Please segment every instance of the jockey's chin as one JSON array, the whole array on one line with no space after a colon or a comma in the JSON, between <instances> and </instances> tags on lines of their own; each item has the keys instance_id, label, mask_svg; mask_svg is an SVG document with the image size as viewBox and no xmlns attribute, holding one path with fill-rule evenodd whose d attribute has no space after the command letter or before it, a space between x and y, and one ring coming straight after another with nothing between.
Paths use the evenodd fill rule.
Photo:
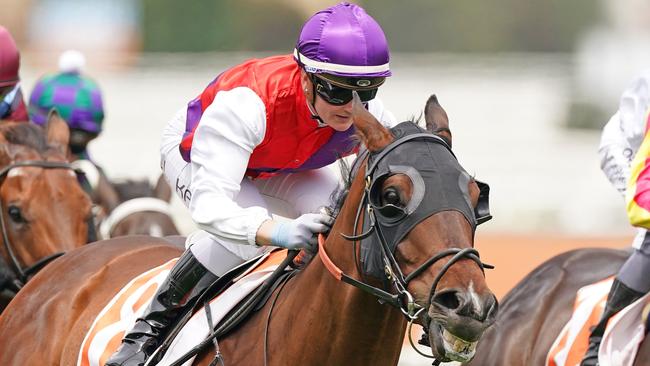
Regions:
<instances>
[{"instance_id":1,"label":"jockey's chin","mask_svg":"<svg viewBox=\"0 0 650 366\"><path fill-rule=\"evenodd\" d=\"M352 112L352 101L344 105L333 105L323 101L320 97L316 99L315 107L317 112L321 119L330 127L339 132L348 130L353 123Z\"/></svg>"},{"instance_id":2,"label":"jockey's chin","mask_svg":"<svg viewBox=\"0 0 650 366\"><path fill-rule=\"evenodd\" d=\"M340 114L333 114L324 119L323 119L326 124L335 130L340 132L348 130L353 123L353 119L350 115Z\"/></svg>"}]
</instances>

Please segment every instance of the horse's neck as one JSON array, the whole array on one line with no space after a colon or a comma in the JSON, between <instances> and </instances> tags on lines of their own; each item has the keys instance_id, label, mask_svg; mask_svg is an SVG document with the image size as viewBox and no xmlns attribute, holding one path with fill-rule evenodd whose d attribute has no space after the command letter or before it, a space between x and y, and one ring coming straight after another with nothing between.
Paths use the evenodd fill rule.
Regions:
<instances>
[{"instance_id":1,"label":"horse's neck","mask_svg":"<svg viewBox=\"0 0 650 366\"><path fill-rule=\"evenodd\" d=\"M318 325L317 329L313 329L324 352L318 352L313 360L304 360L306 364L320 365L324 357L328 362L323 364L368 365L394 365L399 355L403 339L405 324L403 318L397 310L387 305L381 305L376 298L354 287L339 281L326 269L320 258L316 257L301 276L296 277L292 296L296 310L294 317L297 331L303 333L304 339L313 339L305 329L304 324ZM351 243L339 240L329 240L326 245L326 249L331 259L344 273L359 279L352 257Z\"/></svg>"},{"instance_id":2,"label":"horse's neck","mask_svg":"<svg viewBox=\"0 0 650 366\"><path fill-rule=\"evenodd\" d=\"M326 359L326 364L340 364L355 365L359 364L392 365L397 362L403 339L405 323L399 311L387 305L381 305L376 298L354 287L339 281L326 269L320 257L324 253L319 253L301 275L296 277L288 301L293 303L292 323L299 325L294 330L305 339L311 339L315 331L322 351L314 355L314 360L303 360L307 364L321 364ZM361 280L354 261L352 242L343 239L339 233L352 234L355 210L348 207L339 216L324 247L329 257L344 273ZM308 329L305 324L318 325L317 329ZM373 285L380 285L377 280Z\"/></svg>"}]
</instances>

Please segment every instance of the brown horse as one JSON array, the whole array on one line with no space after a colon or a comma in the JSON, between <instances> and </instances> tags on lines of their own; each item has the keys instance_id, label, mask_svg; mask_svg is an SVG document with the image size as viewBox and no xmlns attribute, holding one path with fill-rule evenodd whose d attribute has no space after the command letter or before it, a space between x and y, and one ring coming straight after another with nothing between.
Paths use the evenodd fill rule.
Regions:
<instances>
[{"instance_id":1,"label":"brown horse","mask_svg":"<svg viewBox=\"0 0 650 366\"><path fill-rule=\"evenodd\" d=\"M359 159L342 204L336 206L337 217L330 233L319 252L309 264L274 292L272 299L242 325L218 340L226 365L397 365L408 318L426 326L434 355L440 360L465 360L473 356L475 346L485 329L493 323L496 312L496 299L486 285L482 264L473 245L475 222L474 211L480 199L480 187L460 166L442 139L407 122L394 129L395 136L375 120L356 97L353 112L357 134L370 152ZM0 349L13 351L0 353L0 365L75 365L85 333L106 303L133 277L180 254L180 250L160 239L145 237L122 237L92 244L67 254L38 274L9 306L13 316L0 318ZM213 358L212 350L204 350L193 364L208 365ZM118 338L112 344L117 348Z\"/></svg>"},{"instance_id":2,"label":"brown horse","mask_svg":"<svg viewBox=\"0 0 650 366\"><path fill-rule=\"evenodd\" d=\"M91 222L91 202L78 183L76 174L65 158L69 133L66 123L55 114L51 114L45 132L38 126L32 124L3 122L0 126L0 227L2 242L0 262L0 309L4 309L6 304L27 280L44 265L64 252L74 249L86 243L89 233L87 222Z\"/></svg>"},{"instance_id":3,"label":"brown horse","mask_svg":"<svg viewBox=\"0 0 650 366\"><path fill-rule=\"evenodd\" d=\"M486 332L476 352L476 356L471 365L543 366L551 346L571 316L577 290L586 285L594 283L616 274L629 255L629 252L611 249L580 249L558 255L539 266L514 287L504 298L501 304L495 325ZM650 365L650 341L645 340L635 362L635 366Z\"/></svg>"},{"instance_id":4,"label":"brown horse","mask_svg":"<svg viewBox=\"0 0 650 366\"><path fill-rule=\"evenodd\" d=\"M129 235L146 235L160 237L179 235L179 232L173 220L169 203L171 199L171 189L161 174L154 188L147 180L127 180L123 182L116 182L112 184L120 202L101 223L99 231L103 239Z\"/></svg>"}]
</instances>

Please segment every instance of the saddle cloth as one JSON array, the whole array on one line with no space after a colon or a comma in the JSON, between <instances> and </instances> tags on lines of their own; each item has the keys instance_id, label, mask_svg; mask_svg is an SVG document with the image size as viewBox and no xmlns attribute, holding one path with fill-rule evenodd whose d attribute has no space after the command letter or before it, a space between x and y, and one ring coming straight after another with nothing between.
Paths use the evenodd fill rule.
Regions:
<instances>
[{"instance_id":1,"label":"saddle cloth","mask_svg":"<svg viewBox=\"0 0 650 366\"><path fill-rule=\"evenodd\" d=\"M103 366L112 353L117 349L125 332L132 328L136 320L146 310L156 291L166 278L177 259L175 258L162 265L145 272L133 279L116 294L114 298L109 301L93 322L82 343L77 362L77 366ZM210 301L210 306L213 323L216 324L245 297L252 292L268 278L286 256L286 249L264 254L251 269L239 276L231 286L221 295ZM207 320L205 310L202 306L183 327L158 365L169 365L203 340L211 333ZM192 359L183 364L185 366L191 365Z\"/></svg>"},{"instance_id":2,"label":"saddle cloth","mask_svg":"<svg viewBox=\"0 0 650 366\"><path fill-rule=\"evenodd\" d=\"M578 291L574 305L574 311L569 321L564 327L553 344L546 359L545 366L577 366L586 352L591 328L600 320L613 279L611 277L594 284L583 287ZM599 360L600 366L632 366L639 346L645 335L645 322L643 318L644 308L649 305L650 298L648 294L613 316L608 322L599 351Z\"/></svg>"}]
</instances>

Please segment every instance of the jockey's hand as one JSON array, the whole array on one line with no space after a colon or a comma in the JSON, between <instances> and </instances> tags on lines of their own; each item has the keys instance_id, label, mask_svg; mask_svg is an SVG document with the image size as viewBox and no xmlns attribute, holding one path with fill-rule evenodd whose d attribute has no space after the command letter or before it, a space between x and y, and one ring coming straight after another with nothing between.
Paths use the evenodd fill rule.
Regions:
<instances>
[{"instance_id":1,"label":"jockey's hand","mask_svg":"<svg viewBox=\"0 0 650 366\"><path fill-rule=\"evenodd\" d=\"M331 216L320 213L309 213L301 216L291 221L282 222L274 227L271 237L271 243L276 246L283 247L289 249L306 249L315 253L317 242L317 234L328 231L334 221Z\"/></svg>"}]
</instances>

